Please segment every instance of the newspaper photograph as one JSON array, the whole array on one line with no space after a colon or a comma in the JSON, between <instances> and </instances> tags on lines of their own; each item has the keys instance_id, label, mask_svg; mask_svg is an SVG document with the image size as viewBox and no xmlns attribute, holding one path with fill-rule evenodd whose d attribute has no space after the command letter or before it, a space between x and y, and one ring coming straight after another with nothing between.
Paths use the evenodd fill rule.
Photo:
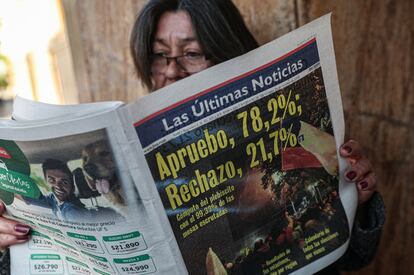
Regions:
<instances>
[{"instance_id":1,"label":"newspaper photograph","mask_svg":"<svg viewBox=\"0 0 414 275\"><path fill-rule=\"evenodd\" d=\"M305 41L299 37L297 46L280 56L266 60L264 64L254 61L257 56L264 57L272 46L277 49L278 44L266 45L267 49L260 49L226 64L189 80L186 87L199 84L194 93L153 113L135 112L146 108L138 102L129 111L134 115L143 117L134 124L157 190L160 196L189 274L289 274L295 271L316 270L324 266L309 265L338 249L343 248L349 237L350 226L339 192L339 166L333 121L338 121L338 113L342 113L342 109L329 101L328 95L339 97L339 91L330 78L327 85L326 72L330 68L323 66L321 58L334 53L329 51L321 52L320 46L326 47L323 34L309 32ZM203 85L219 73L220 69L230 72L237 71L236 67L251 67L240 75L227 73L223 82ZM145 102L147 106L160 95L177 94L176 89L185 92L184 87L178 84L164 89ZM329 26L328 18L323 18L324 23ZM323 27L319 26L315 30L322 32Z\"/></svg>"}]
</instances>

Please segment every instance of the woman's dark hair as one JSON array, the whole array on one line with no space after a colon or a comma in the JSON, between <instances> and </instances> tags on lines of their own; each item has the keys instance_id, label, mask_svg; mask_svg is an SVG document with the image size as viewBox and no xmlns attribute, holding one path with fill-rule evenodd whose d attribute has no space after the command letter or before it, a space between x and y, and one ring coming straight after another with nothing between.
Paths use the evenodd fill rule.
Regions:
<instances>
[{"instance_id":1,"label":"woman's dark hair","mask_svg":"<svg viewBox=\"0 0 414 275\"><path fill-rule=\"evenodd\" d=\"M141 11L136 20L131 33L130 42L130 48L137 74L141 79L146 87L150 90L152 89L151 74L150 70L151 66L152 44L159 19L165 12L172 11L186 11L190 17L199 42L204 52L213 63L217 64L238 56L256 48L258 44L253 36L247 28L240 13L231 0L150 0Z\"/></svg>"}]
</instances>

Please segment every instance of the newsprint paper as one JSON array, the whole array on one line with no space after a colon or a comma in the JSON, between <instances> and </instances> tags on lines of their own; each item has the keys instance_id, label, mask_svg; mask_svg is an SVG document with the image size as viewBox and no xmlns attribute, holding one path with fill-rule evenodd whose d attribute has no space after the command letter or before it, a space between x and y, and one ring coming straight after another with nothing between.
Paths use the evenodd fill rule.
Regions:
<instances>
[{"instance_id":1,"label":"newsprint paper","mask_svg":"<svg viewBox=\"0 0 414 275\"><path fill-rule=\"evenodd\" d=\"M194 275L253 274L311 274L334 262L346 251L356 209L356 191L353 185L345 184L342 176L347 164L337 154L344 137L344 120L335 62L329 14L247 54L218 65L168 86L128 105L117 102L95 103L63 106L51 105L16 98L13 119L0 121L0 197L7 206L7 216L31 226L32 230L29 242L11 248L12 274L189 274Z\"/></svg>"}]
</instances>

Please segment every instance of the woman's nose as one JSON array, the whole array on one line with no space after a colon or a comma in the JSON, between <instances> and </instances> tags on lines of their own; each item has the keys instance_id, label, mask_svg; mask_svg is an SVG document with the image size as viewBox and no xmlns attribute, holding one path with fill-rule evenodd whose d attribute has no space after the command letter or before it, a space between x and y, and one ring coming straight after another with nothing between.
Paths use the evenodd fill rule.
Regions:
<instances>
[{"instance_id":1,"label":"woman's nose","mask_svg":"<svg viewBox=\"0 0 414 275\"><path fill-rule=\"evenodd\" d=\"M165 72L165 76L170 79L175 79L179 77L182 71L182 69L175 59L171 59L168 64Z\"/></svg>"}]
</instances>

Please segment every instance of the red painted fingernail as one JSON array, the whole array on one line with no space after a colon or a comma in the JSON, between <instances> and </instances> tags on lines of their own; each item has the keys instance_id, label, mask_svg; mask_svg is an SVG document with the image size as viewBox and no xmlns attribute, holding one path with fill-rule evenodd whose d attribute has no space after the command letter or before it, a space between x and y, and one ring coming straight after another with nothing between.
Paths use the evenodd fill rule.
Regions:
<instances>
[{"instance_id":1,"label":"red painted fingernail","mask_svg":"<svg viewBox=\"0 0 414 275\"><path fill-rule=\"evenodd\" d=\"M366 182L362 182L358 185L360 185L361 189L363 189L363 190L367 188L368 187L368 183Z\"/></svg>"},{"instance_id":2,"label":"red painted fingernail","mask_svg":"<svg viewBox=\"0 0 414 275\"><path fill-rule=\"evenodd\" d=\"M350 171L346 173L346 177L350 180L352 180L356 177L356 173L354 171Z\"/></svg>"},{"instance_id":3,"label":"red painted fingernail","mask_svg":"<svg viewBox=\"0 0 414 275\"><path fill-rule=\"evenodd\" d=\"M347 146L343 146L342 149L344 149L347 153L351 153L352 149L351 147Z\"/></svg>"},{"instance_id":4,"label":"red painted fingernail","mask_svg":"<svg viewBox=\"0 0 414 275\"><path fill-rule=\"evenodd\" d=\"M15 231L17 232L26 234L29 233L30 229L31 228L26 225L20 224L16 224L14 228Z\"/></svg>"},{"instance_id":5,"label":"red painted fingernail","mask_svg":"<svg viewBox=\"0 0 414 275\"><path fill-rule=\"evenodd\" d=\"M19 240L28 240L29 239L29 235L24 235L22 236L16 236L16 239Z\"/></svg>"}]
</instances>

